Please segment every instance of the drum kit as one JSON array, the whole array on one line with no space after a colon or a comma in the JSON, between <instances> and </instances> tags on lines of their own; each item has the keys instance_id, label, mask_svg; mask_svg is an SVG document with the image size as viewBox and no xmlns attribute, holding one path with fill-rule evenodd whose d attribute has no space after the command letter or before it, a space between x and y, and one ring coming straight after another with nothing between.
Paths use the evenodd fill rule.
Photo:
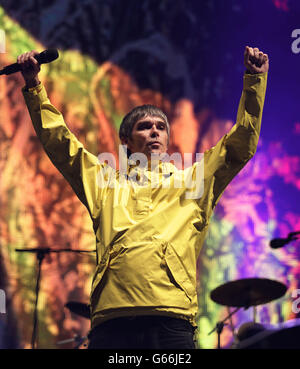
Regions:
<instances>
[{"instance_id":1,"label":"drum kit","mask_svg":"<svg viewBox=\"0 0 300 369\"><path fill-rule=\"evenodd\" d=\"M70 301L64 305L71 312L87 319L90 319L90 308L88 304L86 304L79 302L74 301ZM75 343L75 349L84 348L87 346L88 337L86 336L80 337L82 336L76 335L73 338L67 339L57 342L57 345L63 345L71 343Z\"/></svg>"},{"instance_id":2,"label":"drum kit","mask_svg":"<svg viewBox=\"0 0 300 369\"><path fill-rule=\"evenodd\" d=\"M226 323L229 319L232 325L231 317L241 309L246 310L251 307L255 310L256 306L269 303L284 296L287 290L287 286L278 281L264 278L246 278L228 282L216 288L211 292L210 297L215 303L225 306L229 309L235 308L225 319L217 323L215 328L208 335L216 331L218 335L218 348L221 349L220 340L221 334ZM256 314L254 314L254 321L243 323L234 335L234 341L230 348L235 349L300 349L300 319L289 320L285 322L275 325L255 323ZM79 302L71 301L64 305L70 312L90 320L90 310L89 305ZM57 342L57 346L75 342L75 348L79 348L89 339L86 337L74 336L76 337Z\"/></svg>"},{"instance_id":3,"label":"drum kit","mask_svg":"<svg viewBox=\"0 0 300 369\"><path fill-rule=\"evenodd\" d=\"M235 349L300 349L300 319L289 320L285 322L274 325L265 325L255 322L256 316L256 306L266 304L284 296L288 288L279 281L263 278L246 278L228 282L211 291L210 298L216 303L227 307L229 311L231 307L235 308L224 320L217 323L215 328L208 335L216 331L218 335L218 348L221 349L220 341L220 337L227 320L230 320L231 327L234 335L234 342L230 348ZM246 310L253 306L254 314L253 322L246 322L240 326L237 333L235 333L231 318L235 313L241 309Z\"/></svg>"}]
</instances>

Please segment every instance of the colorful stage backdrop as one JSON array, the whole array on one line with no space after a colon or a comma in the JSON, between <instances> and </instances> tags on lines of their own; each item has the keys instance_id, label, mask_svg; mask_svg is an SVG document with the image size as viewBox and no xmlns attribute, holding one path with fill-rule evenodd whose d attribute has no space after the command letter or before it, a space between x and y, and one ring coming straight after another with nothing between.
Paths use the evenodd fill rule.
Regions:
<instances>
[{"instance_id":1,"label":"colorful stage backdrop","mask_svg":"<svg viewBox=\"0 0 300 369\"><path fill-rule=\"evenodd\" d=\"M269 54L271 65L259 148L254 158L228 187L216 209L198 264L199 328L198 342L200 348L215 348L217 340L216 333L208 335L218 321L227 316L227 309L213 302L209 295L212 290L225 282L248 277L265 277L283 282L289 289L284 297L257 308L257 320L262 323L276 323L297 317L297 291L300 287L300 244L298 240L281 249L272 250L268 244L273 237L286 237L289 232L300 230L300 146L299 79L300 47L295 30L300 29L300 5L298 0L212 0L208 1L152 0L85 0L21 1L1 0L0 27L5 38L5 51L0 54L0 67L15 62L18 55L33 49L40 51L52 47L60 49L59 60L42 67L41 77L53 104L62 112L69 127L92 153L98 155L102 151L118 153L118 130L122 117L134 106L145 103L155 104L167 112L171 125L171 139L170 152L202 152L215 144L233 125L242 88L243 54L245 45L256 46ZM0 240L0 288L6 292L6 313L0 313L0 347L30 348L35 292L37 260L35 254L15 252L17 248L49 247L58 249L91 250L95 248L91 222L85 208L74 195L70 187L49 161L35 135L21 94L22 80L19 73L0 77L0 173L1 177ZM88 303L92 275L95 267L95 255L63 252L47 256L43 264L38 312L38 348L72 348L74 344L56 345L59 341L88 333L89 321L70 312L64 305L69 301ZM253 318L252 309L234 314L233 323L236 328ZM222 346L231 347L232 331L226 326L222 334Z\"/></svg>"}]
</instances>

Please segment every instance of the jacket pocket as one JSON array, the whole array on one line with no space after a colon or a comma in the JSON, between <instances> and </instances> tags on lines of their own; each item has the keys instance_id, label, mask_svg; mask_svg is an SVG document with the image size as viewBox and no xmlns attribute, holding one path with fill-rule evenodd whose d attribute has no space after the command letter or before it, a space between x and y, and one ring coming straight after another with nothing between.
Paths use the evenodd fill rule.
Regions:
<instances>
[{"instance_id":1,"label":"jacket pocket","mask_svg":"<svg viewBox=\"0 0 300 369\"><path fill-rule=\"evenodd\" d=\"M168 268L173 278L178 285L185 293L188 299L191 301L196 292L196 290L187 274L185 267L171 244L170 243L166 243L165 253L164 257Z\"/></svg>"},{"instance_id":2,"label":"jacket pocket","mask_svg":"<svg viewBox=\"0 0 300 369\"><path fill-rule=\"evenodd\" d=\"M101 284L101 281L105 272L107 268L109 263L109 259L107 258L105 258L101 263L97 265L94 275L93 279L92 284L90 295L91 305L92 305L92 307L95 302L95 294L96 292L99 288Z\"/></svg>"}]
</instances>

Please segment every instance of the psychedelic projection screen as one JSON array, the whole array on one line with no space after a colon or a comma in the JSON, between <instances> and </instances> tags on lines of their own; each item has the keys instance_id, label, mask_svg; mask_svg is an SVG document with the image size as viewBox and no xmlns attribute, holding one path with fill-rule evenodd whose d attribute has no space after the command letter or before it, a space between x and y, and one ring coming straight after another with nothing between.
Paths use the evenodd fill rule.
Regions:
<instances>
[{"instance_id":1,"label":"psychedelic projection screen","mask_svg":"<svg viewBox=\"0 0 300 369\"><path fill-rule=\"evenodd\" d=\"M134 106L149 103L159 106L168 115L171 127L170 152L191 153L203 152L214 145L233 125L242 88L243 54L245 45L256 46L269 54L271 63L261 136L257 153L227 188L215 210L198 262L197 273L199 305L197 342L200 348L216 348L217 334L208 334L228 313L227 308L211 301L210 292L224 283L243 278L269 278L283 283L289 288L283 297L256 308L256 320L264 324L275 324L299 317L297 291L300 287L300 243L295 241L280 249L270 249L271 238L287 237L288 233L300 230L299 188L300 184L299 140L300 136L299 95L300 29L300 6L297 0L209 1L125 1L77 1L67 0L59 1L19 2L1 1L0 14L1 46L0 61L1 67L14 63L19 54L34 49L40 51L50 47L59 49L60 59L42 66L41 77L53 105L61 111L69 127L87 149L96 155L102 152L118 153L118 130L122 117ZM42 265L38 309L37 348L74 348L74 343L57 344L75 336L87 336L90 320L69 311L64 305L72 300L87 304L96 260L94 253L75 253L67 250L95 250L95 242L89 215L68 184L48 159L35 135L21 92L23 85L20 73L0 77L0 171L1 175L0 244L0 289L5 292L6 307L0 314L0 346L4 348L31 348L38 260L36 255L28 252L17 252L16 249L53 248L62 252L46 255ZM232 319L234 329L254 318L253 308L237 312ZM229 348L234 338L230 325L225 327L221 336L221 345Z\"/></svg>"}]
</instances>

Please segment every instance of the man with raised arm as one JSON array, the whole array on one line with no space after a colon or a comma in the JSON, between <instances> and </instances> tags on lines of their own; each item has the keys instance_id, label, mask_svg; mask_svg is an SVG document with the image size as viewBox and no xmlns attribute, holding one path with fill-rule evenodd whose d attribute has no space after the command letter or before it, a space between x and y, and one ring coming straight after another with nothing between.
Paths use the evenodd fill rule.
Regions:
<instances>
[{"instance_id":1,"label":"man with raised arm","mask_svg":"<svg viewBox=\"0 0 300 369\"><path fill-rule=\"evenodd\" d=\"M61 114L51 103L38 77L40 66L34 58L37 52L33 51L20 55L18 59L26 85L22 90L36 133L51 161L64 176L87 209L92 220L96 239L97 259L90 299L91 315L90 348L105 348L191 349L196 347L193 340L198 308L196 285L196 262L205 237L212 212L226 187L230 182L255 154L259 137L269 64L268 56L258 49L246 46L244 56L245 72L236 123L228 133L213 147L205 152L201 161L194 163L189 169L180 170L170 163L159 160L149 163L153 157L161 156L167 152L170 128L167 117L160 109L150 105L135 108L124 117L119 132L121 143L127 147L129 159L124 169L115 171L107 164L88 152L69 130ZM191 179L192 187L183 181L180 185L174 185L178 178L187 178L189 175ZM144 157L147 164L137 165Z\"/></svg>"}]
</instances>

